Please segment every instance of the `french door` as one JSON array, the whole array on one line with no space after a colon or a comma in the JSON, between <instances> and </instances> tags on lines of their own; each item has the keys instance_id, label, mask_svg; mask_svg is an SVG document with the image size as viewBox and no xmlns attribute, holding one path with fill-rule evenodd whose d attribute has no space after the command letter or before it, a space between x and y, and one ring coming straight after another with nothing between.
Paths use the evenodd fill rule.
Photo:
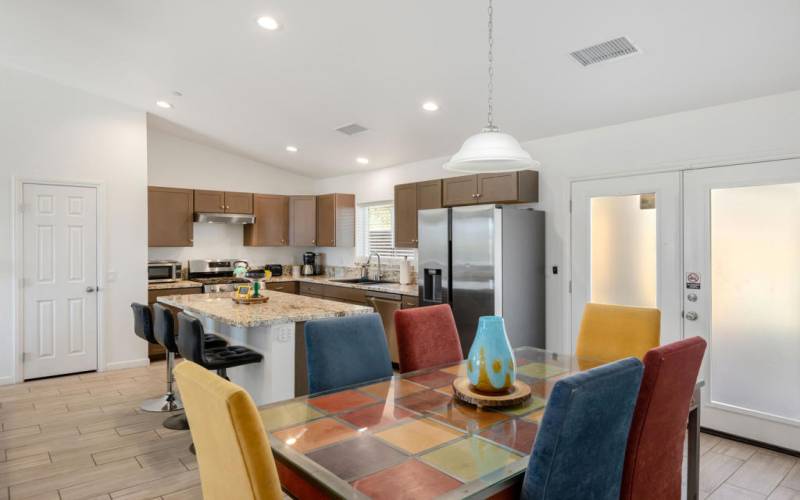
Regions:
<instances>
[{"instance_id":1,"label":"french door","mask_svg":"<svg viewBox=\"0 0 800 500\"><path fill-rule=\"evenodd\" d=\"M23 378L27 379L93 370L97 369L97 192L94 187L24 183L23 188L23 350Z\"/></svg>"},{"instance_id":2,"label":"french door","mask_svg":"<svg viewBox=\"0 0 800 500\"><path fill-rule=\"evenodd\" d=\"M685 315L684 332L685 337L702 336L709 344L702 372L706 383L703 393L702 426L800 451L800 159L686 171L684 175L685 230L684 247L685 280L683 294Z\"/></svg>"},{"instance_id":3,"label":"french door","mask_svg":"<svg viewBox=\"0 0 800 500\"><path fill-rule=\"evenodd\" d=\"M584 306L588 302L657 307L662 311L661 343L694 336L701 336L709 343L701 374L704 383L701 418L704 427L800 451L800 159L664 173L574 182L572 186L572 339L573 351Z\"/></svg>"},{"instance_id":4,"label":"french door","mask_svg":"<svg viewBox=\"0 0 800 500\"><path fill-rule=\"evenodd\" d=\"M661 322L662 342L671 342L682 338L681 297L679 286L681 277L680 172L671 172L575 182L572 186L572 351L575 346L584 307L587 302L618 304L645 307L658 307L662 312Z\"/></svg>"}]
</instances>

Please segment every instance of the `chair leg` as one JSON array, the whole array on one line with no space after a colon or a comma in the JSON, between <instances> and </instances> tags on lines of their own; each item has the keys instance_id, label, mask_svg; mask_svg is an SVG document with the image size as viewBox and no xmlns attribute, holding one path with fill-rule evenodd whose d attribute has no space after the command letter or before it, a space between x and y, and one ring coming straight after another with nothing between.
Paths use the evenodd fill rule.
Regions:
<instances>
[{"instance_id":1,"label":"chair leg","mask_svg":"<svg viewBox=\"0 0 800 500\"><path fill-rule=\"evenodd\" d=\"M227 369L225 368L221 368L216 370L218 375L226 380L230 381L230 380L227 375Z\"/></svg>"},{"instance_id":2,"label":"chair leg","mask_svg":"<svg viewBox=\"0 0 800 500\"><path fill-rule=\"evenodd\" d=\"M170 412L183 409L182 403L174 391L174 376L172 372L174 364L174 353L168 351L167 356L167 381L166 394L159 398L144 401L139 408L148 412Z\"/></svg>"}]
</instances>

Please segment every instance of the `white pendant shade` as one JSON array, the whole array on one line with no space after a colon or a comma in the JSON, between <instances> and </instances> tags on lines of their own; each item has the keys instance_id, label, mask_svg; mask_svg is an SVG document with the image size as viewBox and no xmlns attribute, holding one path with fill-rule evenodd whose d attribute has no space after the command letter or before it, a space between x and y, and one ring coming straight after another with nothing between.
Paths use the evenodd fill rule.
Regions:
<instances>
[{"instance_id":1,"label":"white pendant shade","mask_svg":"<svg viewBox=\"0 0 800 500\"><path fill-rule=\"evenodd\" d=\"M533 160L527 152L522 149L518 141L511 135L495 131L484 131L468 138L464 143L461 148L443 167L448 170L471 173L507 172L539 167L540 162Z\"/></svg>"}]
</instances>

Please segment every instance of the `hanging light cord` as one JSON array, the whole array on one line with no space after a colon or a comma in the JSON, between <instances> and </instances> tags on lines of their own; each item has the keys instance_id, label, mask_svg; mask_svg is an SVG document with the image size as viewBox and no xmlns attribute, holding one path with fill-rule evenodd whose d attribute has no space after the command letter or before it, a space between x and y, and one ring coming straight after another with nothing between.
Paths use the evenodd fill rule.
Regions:
<instances>
[{"instance_id":1,"label":"hanging light cord","mask_svg":"<svg viewBox=\"0 0 800 500\"><path fill-rule=\"evenodd\" d=\"M493 118L493 112L494 68L493 47L494 43L493 30L493 0L489 0L488 11L488 86L487 119L487 126L485 131L497 132L498 128L494 125Z\"/></svg>"}]
</instances>

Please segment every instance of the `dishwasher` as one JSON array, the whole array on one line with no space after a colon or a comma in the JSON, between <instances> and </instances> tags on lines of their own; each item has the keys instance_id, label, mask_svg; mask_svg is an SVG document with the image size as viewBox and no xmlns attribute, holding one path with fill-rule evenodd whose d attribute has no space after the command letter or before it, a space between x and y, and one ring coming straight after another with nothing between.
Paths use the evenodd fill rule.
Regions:
<instances>
[{"instance_id":1,"label":"dishwasher","mask_svg":"<svg viewBox=\"0 0 800 500\"><path fill-rule=\"evenodd\" d=\"M399 359L395 329L394 314L395 311L401 309L401 295L389 293L372 291L366 291L366 301L381 317L388 343L391 360L394 365L399 365Z\"/></svg>"}]
</instances>

